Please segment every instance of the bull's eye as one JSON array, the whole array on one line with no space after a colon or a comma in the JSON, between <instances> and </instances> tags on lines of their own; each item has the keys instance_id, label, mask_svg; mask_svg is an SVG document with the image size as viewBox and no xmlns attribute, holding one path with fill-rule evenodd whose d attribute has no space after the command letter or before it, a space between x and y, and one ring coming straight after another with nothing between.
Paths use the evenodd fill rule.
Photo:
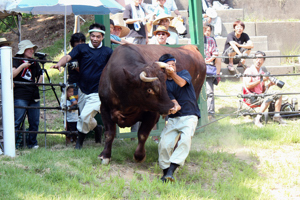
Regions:
<instances>
[{"instance_id":1,"label":"bull's eye","mask_svg":"<svg viewBox=\"0 0 300 200\"><path fill-rule=\"evenodd\" d=\"M150 88L146 90L148 91L147 92L154 95L154 91Z\"/></svg>"}]
</instances>

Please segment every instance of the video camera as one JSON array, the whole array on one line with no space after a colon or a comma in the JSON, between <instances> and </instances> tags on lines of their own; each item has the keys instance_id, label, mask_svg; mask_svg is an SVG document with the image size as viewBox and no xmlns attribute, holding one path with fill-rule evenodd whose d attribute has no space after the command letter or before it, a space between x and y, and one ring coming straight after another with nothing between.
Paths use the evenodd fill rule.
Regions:
<instances>
[{"instance_id":1,"label":"video camera","mask_svg":"<svg viewBox=\"0 0 300 200\"><path fill-rule=\"evenodd\" d=\"M44 61L48 60L46 58L47 54L45 53L39 52L37 52L33 55L36 57L40 60L46 60ZM46 62L41 62L43 64Z\"/></svg>"},{"instance_id":2,"label":"video camera","mask_svg":"<svg viewBox=\"0 0 300 200\"><path fill-rule=\"evenodd\" d=\"M285 82L282 81L277 79L276 77L270 75L270 72L267 72L266 75L269 75L269 80L274 83L280 88L284 88L283 87L285 83Z\"/></svg>"},{"instance_id":3,"label":"video camera","mask_svg":"<svg viewBox=\"0 0 300 200\"><path fill-rule=\"evenodd\" d=\"M73 70L78 67L78 62L76 61L72 61L74 62L70 62L68 63L68 67L69 67Z\"/></svg>"}]
</instances>

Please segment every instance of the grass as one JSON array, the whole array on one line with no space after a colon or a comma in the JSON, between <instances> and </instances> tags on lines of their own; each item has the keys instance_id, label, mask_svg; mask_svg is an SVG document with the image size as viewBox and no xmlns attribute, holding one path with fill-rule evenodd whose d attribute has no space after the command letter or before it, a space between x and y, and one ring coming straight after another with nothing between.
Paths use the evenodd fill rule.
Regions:
<instances>
[{"instance_id":1,"label":"grass","mask_svg":"<svg viewBox=\"0 0 300 200\"><path fill-rule=\"evenodd\" d=\"M278 196L284 199L299 197L300 185L300 162L298 158L300 154L299 120L288 120L288 127L279 126L270 121L263 129L255 128L250 117L241 117L237 118L233 115L206 127L205 131L195 135L192 142L192 148L184 166L176 171L175 176L177 180L174 184L164 184L160 182L161 170L158 165L157 144L149 139L146 144L147 158L143 164L134 163L132 157L138 142L127 139L114 141L111 164L107 166L101 165L97 157L103 148L103 144L95 144L90 140L86 141L82 150L78 151L64 145L64 135L47 135L47 148L41 148L37 150L30 150L26 149L17 151L17 158L0 156L0 182L6 184L0 184L0 199L168 199L273 199ZM220 116L226 113L232 113L237 109L236 97L216 98L217 112ZM225 81L216 87L216 94L237 94L241 90L238 82ZM291 92L295 90L294 86L300 83L300 78L277 77L286 82L283 92ZM44 143L45 135L38 135L38 141L41 147ZM58 122L49 125L54 131ZM55 113L56 118L63 115ZM274 86L274 90L280 90Z\"/></svg>"}]
</instances>

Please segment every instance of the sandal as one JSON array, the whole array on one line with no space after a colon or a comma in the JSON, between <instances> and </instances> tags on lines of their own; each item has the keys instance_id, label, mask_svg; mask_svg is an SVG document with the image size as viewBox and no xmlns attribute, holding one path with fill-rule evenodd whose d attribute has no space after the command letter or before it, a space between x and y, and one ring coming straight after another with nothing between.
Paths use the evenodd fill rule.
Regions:
<instances>
[{"instance_id":1,"label":"sandal","mask_svg":"<svg viewBox=\"0 0 300 200\"><path fill-rule=\"evenodd\" d=\"M229 71L234 72L235 70L235 68L233 66L229 64L227 67Z\"/></svg>"}]
</instances>

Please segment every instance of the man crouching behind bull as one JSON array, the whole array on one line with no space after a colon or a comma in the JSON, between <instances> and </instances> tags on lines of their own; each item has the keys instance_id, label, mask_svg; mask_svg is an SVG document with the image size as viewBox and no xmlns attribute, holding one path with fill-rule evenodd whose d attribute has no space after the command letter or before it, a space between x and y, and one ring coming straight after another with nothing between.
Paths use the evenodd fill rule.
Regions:
<instances>
[{"instance_id":1,"label":"man crouching behind bull","mask_svg":"<svg viewBox=\"0 0 300 200\"><path fill-rule=\"evenodd\" d=\"M78 84L79 88L78 95L78 105L80 113L77 125L78 137L75 148L80 150L86 135L89 131L94 130L95 132L95 139L96 143L101 142L102 126L98 125L94 117L100 110L100 104L101 104L98 93L99 80L103 70L107 63L112 53L112 49L107 47L103 46L102 40L104 39L105 31L105 26L101 24L96 23L89 26L90 40L89 44L80 44L73 48L71 52L67 55L61 58L57 64L51 67L59 69L67 63L73 59L77 59L79 64L79 77Z\"/></svg>"},{"instance_id":2,"label":"man crouching behind bull","mask_svg":"<svg viewBox=\"0 0 300 200\"><path fill-rule=\"evenodd\" d=\"M159 62L164 62L168 64L166 67L167 79L166 83L168 95L174 104L174 107L170 111L168 117L168 122L161 134L161 138L158 149L159 157L159 164L163 171L162 181L175 181L173 174L178 166L183 166L186 158L188 156L191 145L191 139L194 134L200 114L197 102L194 88L192 84L192 78L187 70L183 70L179 72L176 72L176 59L170 54L165 54L159 58Z\"/></svg>"}]
</instances>

